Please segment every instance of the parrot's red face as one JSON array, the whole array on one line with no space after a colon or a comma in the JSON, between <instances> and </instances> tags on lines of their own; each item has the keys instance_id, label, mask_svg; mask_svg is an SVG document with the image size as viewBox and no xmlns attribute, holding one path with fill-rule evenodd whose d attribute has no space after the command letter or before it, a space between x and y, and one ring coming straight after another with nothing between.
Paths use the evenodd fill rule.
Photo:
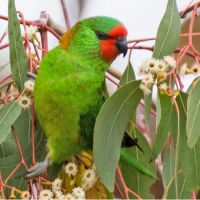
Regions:
<instances>
[{"instance_id":1,"label":"parrot's red face","mask_svg":"<svg viewBox=\"0 0 200 200\"><path fill-rule=\"evenodd\" d=\"M113 61L119 54L123 53L124 57L126 55L127 51L127 42L126 44L127 29L121 24L120 24L115 27L111 29L108 33L105 33L100 31L96 31L96 34L100 41L100 51L101 55L105 60L109 61Z\"/></svg>"}]
</instances>

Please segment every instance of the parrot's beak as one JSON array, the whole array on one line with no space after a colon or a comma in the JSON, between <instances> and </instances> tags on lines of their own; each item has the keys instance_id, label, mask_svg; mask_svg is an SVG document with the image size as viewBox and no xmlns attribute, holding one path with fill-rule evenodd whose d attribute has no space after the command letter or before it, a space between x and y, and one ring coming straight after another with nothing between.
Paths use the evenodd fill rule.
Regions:
<instances>
[{"instance_id":1,"label":"parrot's beak","mask_svg":"<svg viewBox=\"0 0 200 200\"><path fill-rule=\"evenodd\" d=\"M125 57L127 53L128 48L126 39L124 38L119 38L118 40L117 38L116 44L115 44L119 51L119 53L122 53L123 55L123 57Z\"/></svg>"}]
</instances>

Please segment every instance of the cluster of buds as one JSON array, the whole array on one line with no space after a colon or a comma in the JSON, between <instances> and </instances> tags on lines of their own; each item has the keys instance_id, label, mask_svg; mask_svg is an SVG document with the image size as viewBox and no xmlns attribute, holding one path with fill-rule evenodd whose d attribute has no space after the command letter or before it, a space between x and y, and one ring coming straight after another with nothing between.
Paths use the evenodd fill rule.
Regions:
<instances>
[{"instance_id":1,"label":"cluster of buds","mask_svg":"<svg viewBox=\"0 0 200 200\"><path fill-rule=\"evenodd\" d=\"M52 199L65 200L80 199L82 200L86 198L85 195L85 191L80 187L75 187L73 188L71 193L67 193L65 194L62 189L62 180L60 178L56 178L52 183L52 188L50 189L44 189L41 191L40 192L38 199L41 200L54 200Z\"/></svg>"},{"instance_id":2,"label":"cluster of buds","mask_svg":"<svg viewBox=\"0 0 200 200\"><path fill-rule=\"evenodd\" d=\"M48 187L43 189L39 194L38 199L49 199L47 200L56 199L82 199L82 200L87 198L87 194L88 194L93 191L98 183L99 179L97 175L95 166L94 166L92 159L87 165L83 164L80 165L78 162L69 162L63 167L60 175L52 182L50 182L46 185L50 185Z\"/></svg>"},{"instance_id":3,"label":"cluster of buds","mask_svg":"<svg viewBox=\"0 0 200 200\"><path fill-rule=\"evenodd\" d=\"M142 79L140 87L143 91L146 94L150 94L153 86L156 83L159 89L163 91L166 91L168 86L167 85L166 81L168 73L174 68L176 67L176 63L175 59L171 56L166 56L161 60L153 58L146 60L139 68L139 73L138 73L141 77Z\"/></svg>"}]
</instances>

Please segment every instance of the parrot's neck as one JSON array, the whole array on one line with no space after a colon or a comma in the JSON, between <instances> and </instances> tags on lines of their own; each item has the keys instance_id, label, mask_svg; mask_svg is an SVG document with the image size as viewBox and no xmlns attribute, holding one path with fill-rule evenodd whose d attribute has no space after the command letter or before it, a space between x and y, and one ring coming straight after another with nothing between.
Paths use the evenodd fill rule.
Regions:
<instances>
[{"instance_id":1,"label":"parrot's neck","mask_svg":"<svg viewBox=\"0 0 200 200\"><path fill-rule=\"evenodd\" d=\"M90 66L92 66L98 69L98 70L102 70L104 71L110 66L112 62L110 61L108 61L102 58L100 54L100 45L98 40L90 42L89 36L88 38L87 35L87 30L75 35L74 32L74 30L70 30L64 34L61 38L60 43L60 47L66 50L68 54L72 56L72 57L76 56L80 60L86 64Z\"/></svg>"}]
</instances>

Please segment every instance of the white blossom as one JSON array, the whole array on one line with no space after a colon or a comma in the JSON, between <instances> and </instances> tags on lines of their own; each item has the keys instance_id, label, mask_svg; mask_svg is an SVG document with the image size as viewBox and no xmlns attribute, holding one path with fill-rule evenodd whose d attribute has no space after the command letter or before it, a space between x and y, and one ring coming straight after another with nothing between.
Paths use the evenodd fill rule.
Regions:
<instances>
[{"instance_id":1,"label":"white blossom","mask_svg":"<svg viewBox=\"0 0 200 200\"><path fill-rule=\"evenodd\" d=\"M66 199L64 194L60 191L54 191L56 198L60 200L65 200Z\"/></svg>"},{"instance_id":2,"label":"white blossom","mask_svg":"<svg viewBox=\"0 0 200 200\"><path fill-rule=\"evenodd\" d=\"M156 71L157 67L157 60L153 58L149 59L147 62L147 66L149 70L149 71L154 73Z\"/></svg>"},{"instance_id":3,"label":"white blossom","mask_svg":"<svg viewBox=\"0 0 200 200\"><path fill-rule=\"evenodd\" d=\"M85 194L84 190L80 187L77 187L72 190L72 194L75 198L76 199L81 199L82 200L86 198L85 195Z\"/></svg>"},{"instance_id":4,"label":"white blossom","mask_svg":"<svg viewBox=\"0 0 200 200\"><path fill-rule=\"evenodd\" d=\"M148 61L149 60L146 60L139 66L138 71L138 75L140 76L144 75L144 74L149 72L148 65L147 67Z\"/></svg>"},{"instance_id":5,"label":"white blossom","mask_svg":"<svg viewBox=\"0 0 200 200\"><path fill-rule=\"evenodd\" d=\"M36 34L38 30L38 27L36 26L31 25L27 27L27 32L29 39L32 39Z\"/></svg>"},{"instance_id":6,"label":"white blossom","mask_svg":"<svg viewBox=\"0 0 200 200\"><path fill-rule=\"evenodd\" d=\"M148 84L153 84L155 82L154 79L153 75L150 73L146 73L148 74L144 74L142 77L142 83L146 84L150 85Z\"/></svg>"},{"instance_id":7,"label":"white blossom","mask_svg":"<svg viewBox=\"0 0 200 200\"><path fill-rule=\"evenodd\" d=\"M69 193L65 195L64 198L66 200L74 200L76 198L70 193Z\"/></svg>"},{"instance_id":8,"label":"white blossom","mask_svg":"<svg viewBox=\"0 0 200 200\"><path fill-rule=\"evenodd\" d=\"M160 71L166 71L167 67L165 63L164 64L163 60L156 60L155 64L156 66L156 72L158 73Z\"/></svg>"},{"instance_id":9,"label":"white blossom","mask_svg":"<svg viewBox=\"0 0 200 200\"><path fill-rule=\"evenodd\" d=\"M24 87L27 91L32 92L33 92L34 88L34 81L32 80L28 80L24 82Z\"/></svg>"},{"instance_id":10,"label":"white blossom","mask_svg":"<svg viewBox=\"0 0 200 200\"><path fill-rule=\"evenodd\" d=\"M48 189L45 189L41 191L39 195L39 199L42 200L49 200L53 199L53 195L52 191Z\"/></svg>"},{"instance_id":11,"label":"white blossom","mask_svg":"<svg viewBox=\"0 0 200 200\"><path fill-rule=\"evenodd\" d=\"M151 91L145 84L141 83L140 85L140 89L145 93L143 94L150 94L151 92Z\"/></svg>"},{"instance_id":12,"label":"white blossom","mask_svg":"<svg viewBox=\"0 0 200 200\"><path fill-rule=\"evenodd\" d=\"M187 63L184 63L180 68L180 72L179 70L180 75L185 75L187 71Z\"/></svg>"},{"instance_id":13,"label":"white blossom","mask_svg":"<svg viewBox=\"0 0 200 200\"><path fill-rule=\"evenodd\" d=\"M164 82L165 83L161 83L159 86L159 89L162 90L167 90L168 88L167 84Z\"/></svg>"},{"instance_id":14,"label":"white blossom","mask_svg":"<svg viewBox=\"0 0 200 200\"><path fill-rule=\"evenodd\" d=\"M200 70L200 65L196 63L191 67L191 71L195 74L197 74Z\"/></svg>"},{"instance_id":15,"label":"white blossom","mask_svg":"<svg viewBox=\"0 0 200 200\"><path fill-rule=\"evenodd\" d=\"M61 190L62 182L62 180L58 178L56 178L52 183L52 189L54 192L57 191Z\"/></svg>"},{"instance_id":16,"label":"white blossom","mask_svg":"<svg viewBox=\"0 0 200 200\"><path fill-rule=\"evenodd\" d=\"M26 108L30 107L31 103L31 101L30 97L26 96L27 95L23 95L18 98L18 102L22 108L26 109Z\"/></svg>"},{"instance_id":17,"label":"white blossom","mask_svg":"<svg viewBox=\"0 0 200 200\"><path fill-rule=\"evenodd\" d=\"M164 62L168 65L173 68L176 67L176 61L173 56L165 56L164 58Z\"/></svg>"},{"instance_id":18,"label":"white blossom","mask_svg":"<svg viewBox=\"0 0 200 200\"><path fill-rule=\"evenodd\" d=\"M65 170L66 174L70 177L72 176L76 176L76 175L78 171L77 165L73 162L68 162L70 163L67 163L66 167L65 165Z\"/></svg>"},{"instance_id":19,"label":"white blossom","mask_svg":"<svg viewBox=\"0 0 200 200\"><path fill-rule=\"evenodd\" d=\"M82 181L82 185L85 190L88 190L92 188L96 182L97 180L96 172L92 169L87 169L83 174Z\"/></svg>"}]
</instances>

